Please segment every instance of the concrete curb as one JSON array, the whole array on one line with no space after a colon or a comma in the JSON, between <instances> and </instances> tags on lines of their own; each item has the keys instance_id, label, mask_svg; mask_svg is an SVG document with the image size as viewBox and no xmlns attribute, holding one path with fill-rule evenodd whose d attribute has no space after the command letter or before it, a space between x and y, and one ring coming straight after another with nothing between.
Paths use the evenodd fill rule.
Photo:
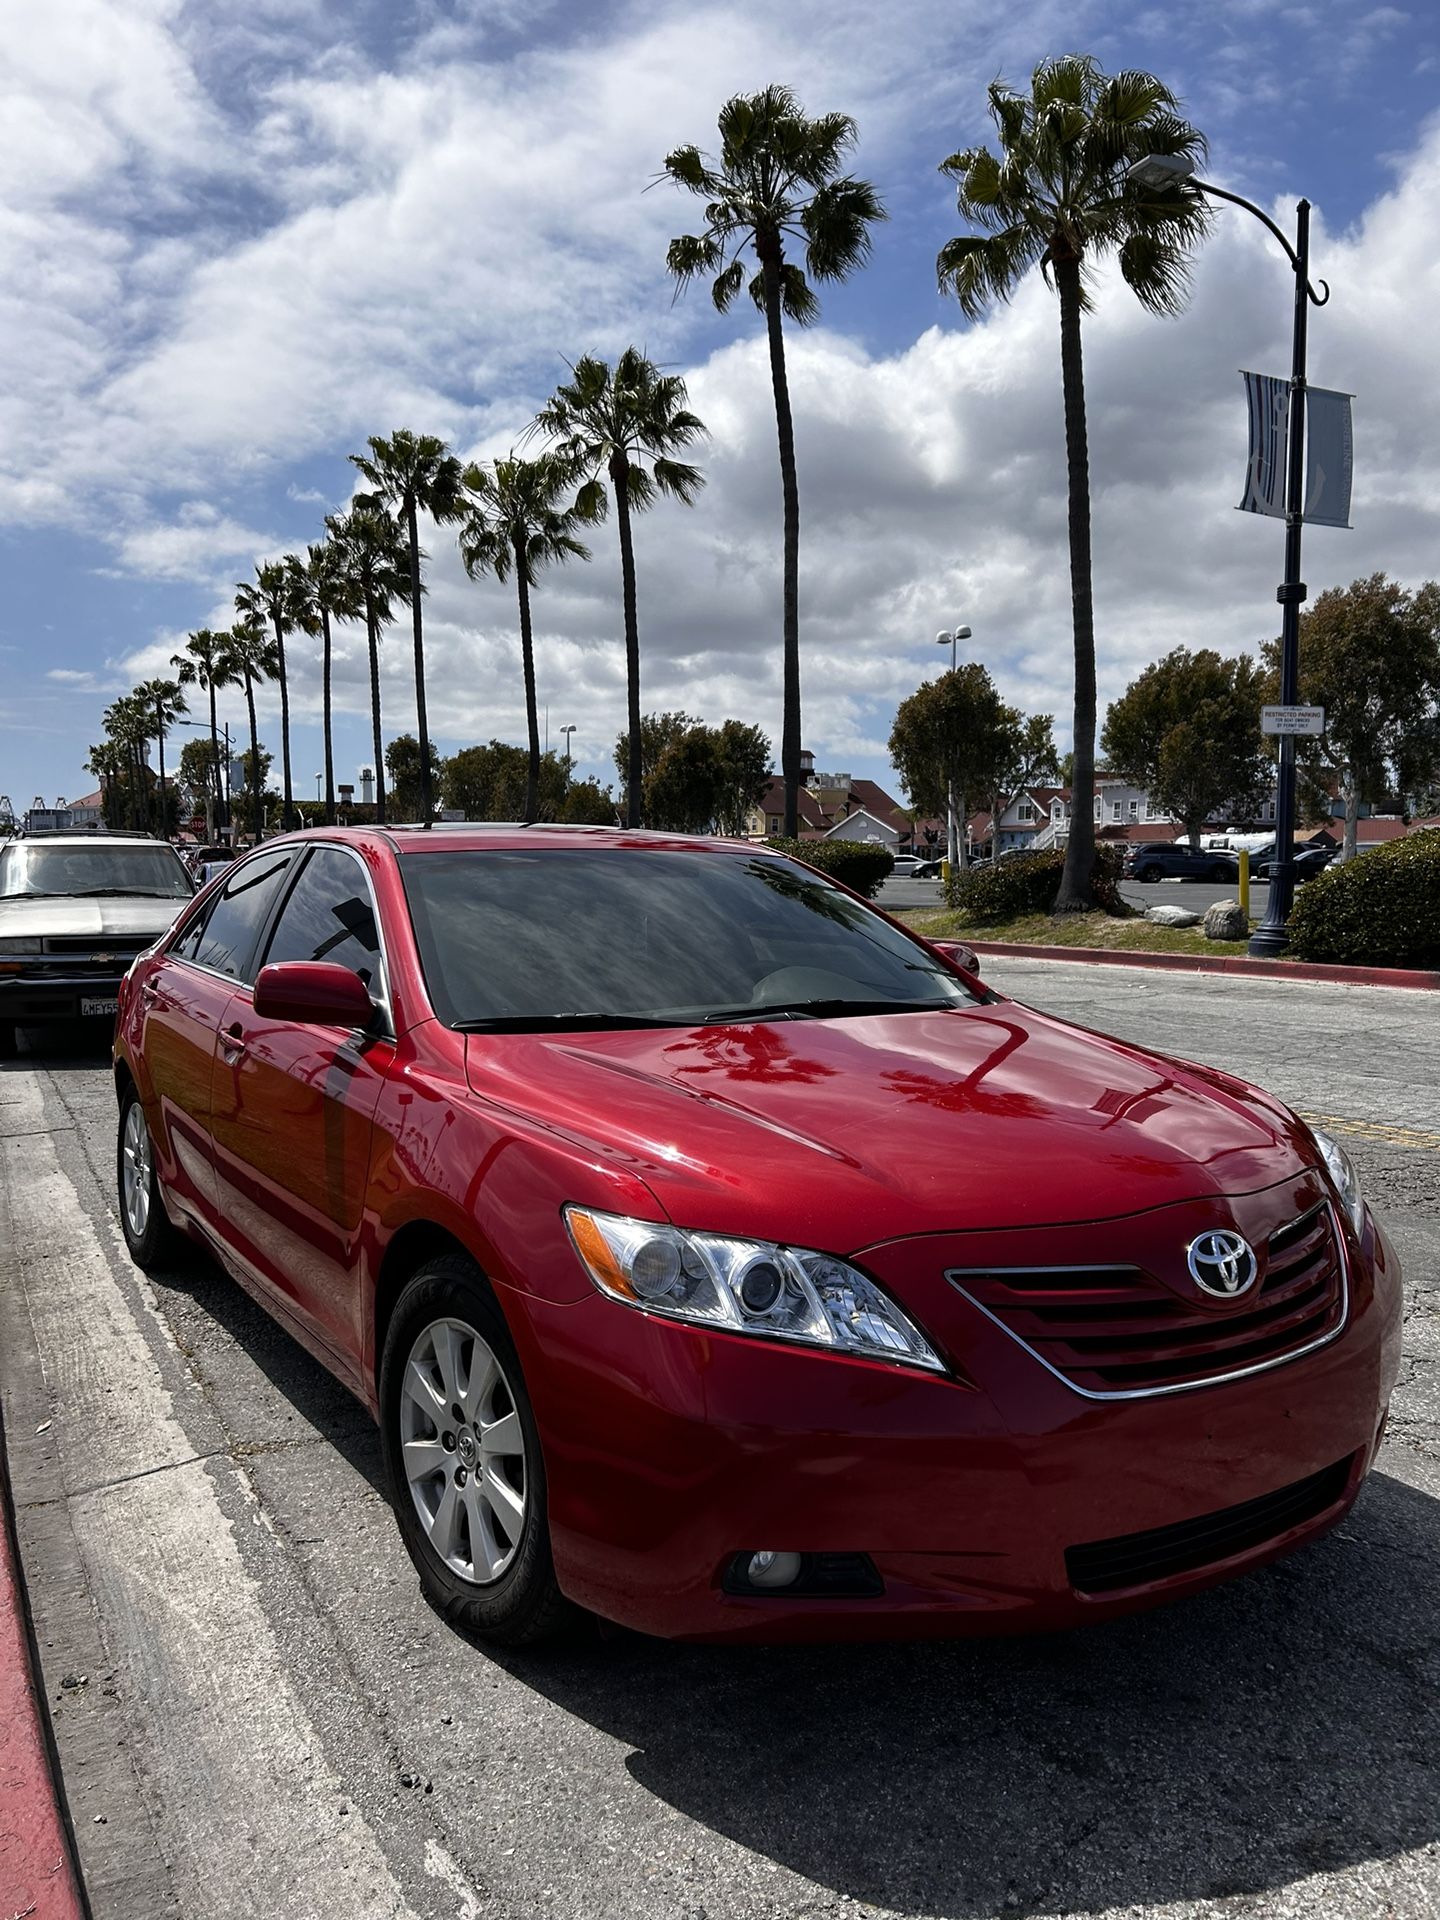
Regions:
<instances>
[{"instance_id":1,"label":"concrete curb","mask_svg":"<svg viewBox=\"0 0 1440 1920\"><path fill-rule=\"evenodd\" d=\"M986 942L966 938L965 943L977 954L1193 972L1241 975L1280 980L1391 987L1440 991L1440 972L1331 965L1185 954L1016 943Z\"/></svg>"},{"instance_id":2,"label":"concrete curb","mask_svg":"<svg viewBox=\"0 0 1440 1920\"><path fill-rule=\"evenodd\" d=\"M84 1920L87 1910L78 1886L33 1674L19 1563L12 1533L8 1486L0 1460L0 1644L0 1828L0 1914L34 1916L36 1920Z\"/></svg>"}]
</instances>

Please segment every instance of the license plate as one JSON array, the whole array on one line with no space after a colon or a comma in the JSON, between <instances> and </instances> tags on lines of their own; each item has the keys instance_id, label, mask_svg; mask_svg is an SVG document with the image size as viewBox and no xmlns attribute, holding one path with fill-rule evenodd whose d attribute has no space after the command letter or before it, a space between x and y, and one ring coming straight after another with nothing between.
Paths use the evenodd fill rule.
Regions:
<instances>
[{"instance_id":1,"label":"license plate","mask_svg":"<svg viewBox=\"0 0 1440 1920\"><path fill-rule=\"evenodd\" d=\"M116 1014L118 1006L117 998L105 998L84 997L80 998L80 1013L82 1017L103 1016Z\"/></svg>"}]
</instances>

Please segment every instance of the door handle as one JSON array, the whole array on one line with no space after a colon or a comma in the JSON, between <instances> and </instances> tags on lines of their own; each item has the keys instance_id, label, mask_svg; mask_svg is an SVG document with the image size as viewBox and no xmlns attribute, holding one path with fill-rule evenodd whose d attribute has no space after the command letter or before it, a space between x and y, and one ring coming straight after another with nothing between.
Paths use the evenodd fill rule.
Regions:
<instances>
[{"instance_id":1,"label":"door handle","mask_svg":"<svg viewBox=\"0 0 1440 1920\"><path fill-rule=\"evenodd\" d=\"M243 1034L243 1030L237 1022L220 1033L219 1040L220 1046L233 1055L238 1055L246 1051L246 1043Z\"/></svg>"},{"instance_id":2,"label":"door handle","mask_svg":"<svg viewBox=\"0 0 1440 1920\"><path fill-rule=\"evenodd\" d=\"M141 984L140 992L142 1000L147 1004L153 1004L159 997L159 989L152 981L148 980Z\"/></svg>"}]
</instances>

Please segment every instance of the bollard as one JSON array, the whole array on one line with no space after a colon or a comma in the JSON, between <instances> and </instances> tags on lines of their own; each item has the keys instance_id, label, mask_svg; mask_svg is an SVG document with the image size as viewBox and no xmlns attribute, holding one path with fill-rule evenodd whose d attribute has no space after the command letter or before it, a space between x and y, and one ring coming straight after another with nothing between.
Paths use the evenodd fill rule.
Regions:
<instances>
[{"instance_id":1,"label":"bollard","mask_svg":"<svg viewBox=\"0 0 1440 1920\"><path fill-rule=\"evenodd\" d=\"M1238 891L1239 903L1248 920L1250 908L1249 869L1249 854L1247 849L1240 849L1238 855Z\"/></svg>"}]
</instances>

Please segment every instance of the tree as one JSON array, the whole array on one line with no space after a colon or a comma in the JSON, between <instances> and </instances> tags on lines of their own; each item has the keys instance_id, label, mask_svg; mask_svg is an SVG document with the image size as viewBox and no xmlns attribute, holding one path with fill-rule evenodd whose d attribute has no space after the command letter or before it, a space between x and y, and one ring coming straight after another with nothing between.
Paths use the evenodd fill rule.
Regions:
<instances>
[{"instance_id":1,"label":"tree","mask_svg":"<svg viewBox=\"0 0 1440 1920\"><path fill-rule=\"evenodd\" d=\"M678 832L717 832L738 837L746 832L754 804L763 796L770 779L771 743L760 729L729 718L716 729L681 715L646 716L654 739L663 733L664 741L646 778L645 807L647 820L660 829ZM628 743L626 735L617 744L617 762Z\"/></svg>"},{"instance_id":2,"label":"tree","mask_svg":"<svg viewBox=\"0 0 1440 1920\"><path fill-rule=\"evenodd\" d=\"M575 506L559 504L575 483L570 461L551 452L529 460L512 453L506 458L467 468L463 480L470 500L460 531L460 551L465 568L473 579L487 572L503 583L514 570L517 586L529 748L529 759L523 816L527 823L536 819L541 756L536 700L530 594L542 567L571 558L589 559L589 552L575 535L579 521Z\"/></svg>"},{"instance_id":3,"label":"tree","mask_svg":"<svg viewBox=\"0 0 1440 1920\"><path fill-rule=\"evenodd\" d=\"M956 184L958 212L983 232L952 238L936 258L939 283L972 319L1011 297L1028 271L1037 264L1058 295L1069 503L1069 543L1075 668L1071 823L1056 912L1079 911L1094 906L1090 880L1094 855L1095 652L1091 555L1089 464L1081 334L1096 260L1114 252L1124 279L1148 312L1171 316L1184 305L1192 249L1208 229L1210 213L1198 193L1138 188L1126 175L1134 161L1156 153L1198 160L1207 152L1204 137L1181 117L1179 100L1151 74L1130 69L1108 78L1089 56L1069 55L1036 66L1027 95L996 81L989 88L989 108L998 133L999 156L982 145L954 153L940 167Z\"/></svg>"},{"instance_id":4,"label":"tree","mask_svg":"<svg viewBox=\"0 0 1440 1920\"><path fill-rule=\"evenodd\" d=\"M370 483L377 501L391 507L407 539L409 592L412 615L419 751L420 803L416 816L428 827L433 817L432 768L436 763L430 749L426 698L422 609L422 550L419 543L418 516L421 511L438 523L459 521L465 509L461 465L440 439L400 429L388 439L369 437L370 456L350 455L351 461Z\"/></svg>"},{"instance_id":5,"label":"tree","mask_svg":"<svg viewBox=\"0 0 1440 1920\"><path fill-rule=\"evenodd\" d=\"M152 719L147 705L133 693L114 701L104 712L102 719L107 738L117 756L119 770L112 784L112 798L118 818L111 824L121 824L133 830L147 830L151 822L151 777L146 761L148 743L152 733Z\"/></svg>"},{"instance_id":6,"label":"tree","mask_svg":"<svg viewBox=\"0 0 1440 1920\"><path fill-rule=\"evenodd\" d=\"M789 88L771 85L756 94L733 96L719 112L719 160L688 144L668 154L663 171L674 183L706 201L704 231L671 240L666 263L683 291L695 278L708 277L716 310L726 312L746 283L745 247L752 247L760 268L749 280L749 296L765 315L778 435L783 504L783 693L782 768L785 785L785 834L797 835L801 740L798 616L799 498L782 320L806 326L819 318L819 303L809 281L843 281L869 258L872 225L887 216L873 186L839 170L856 142L856 125L849 116L833 112L811 120ZM803 251L804 267L786 256L787 242Z\"/></svg>"},{"instance_id":7,"label":"tree","mask_svg":"<svg viewBox=\"0 0 1440 1920\"><path fill-rule=\"evenodd\" d=\"M188 710L179 681L156 678L139 684L134 690L134 697L147 708L150 716L152 736L156 738L158 750L158 784L162 833L170 833L169 817L174 810L166 799L165 754L165 741L168 730Z\"/></svg>"},{"instance_id":8,"label":"tree","mask_svg":"<svg viewBox=\"0 0 1440 1920\"><path fill-rule=\"evenodd\" d=\"M263 616L257 615L242 618L228 633L225 650L226 666L232 679L243 687L246 702L251 746L245 760L247 782L251 796L251 822L252 842L259 843L263 829L263 774L261 766L254 693L255 686L276 677L279 671L278 647L275 641L267 631Z\"/></svg>"},{"instance_id":9,"label":"tree","mask_svg":"<svg viewBox=\"0 0 1440 1920\"><path fill-rule=\"evenodd\" d=\"M721 834L739 838L747 833L752 812L769 785L772 754L770 741L762 729L728 718L717 731L721 778L715 806L715 825Z\"/></svg>"},{"instance_id":10,"label":"tree","mask_svg":"<svg viewBox=\"0 0 1440 1920\"><path fill-rule=\"evenodd\" d=\"M298 625L294 574L286 560L257 564L255 584L243 583L236 590L235 605L243 621L252 619L269 620L273 629L275 666L274 677L278 680L281 706L282 803L282 825L288 830L294 818L289 729L288 677L284 637Z\"/></svg>"},{"instance_id":11,"label":"tree","mask_svg":"<svg viewBox=\"0 0 1440 1920\"><path fill-rule=\"evenodd\" d=\"M1299 761L1313 793L1337 782L1345 810L1342 861L1355 856L1360 803L1380 803L1388 793L1424 793L1440 776L1440 585L1431 580L1412 592L1379 573L1320 594L1300 622L1300 684L1305 700L1325 708L1325 733L1318 741L1298 740ZM1267 695L1277 697L1279 645L1272 641L1265 651L1271 672Z\"/></svg>"},{"instance_id":12,"label":"tree","mask_svg":"<svg viewBox=\"0 0 1440 1920\"><path fill-rule=\"evenodd\" d=\"M571 781L566 789L557 818L564 822L578 824L614 825L619 824L620 808L615 795L595 779L591 778L583 781Z\"/></svg>"},{"instance_id":13,"label":"tree","mask_svg":"<svg viewBox=\"0 0 1440 1920\"><path fill-rule=\"evenodd\" d=\"M1217 811L1227 806L1242 814L1255 815L1273 780L1259 728L1264 687L1261 667L1247 655L1227 659L1208 649L1193 653L1181 647L1145 669L1108 710L1101 745L1112 770L1138 785L1183 824L1192 847L1198 849L1200 832Z\"/></svg>"},{"instance_id":14,"label":"tree","mask_svg":"<svg viewBox=\"0 0 1440 1920\"><path fill-rule=\"evenodd\" d=\"M186 741L181 752L177 776L177 782L183 807L192 816L202 813L213 822L213 801L219 768L214 744L209 738L199 736Z\"/></svg>"},{"instance_id":15,"label":"tree","mask_svg":"<svg viewBox=\"0 0 1440 1920\"><path fill-rule=\"evenodd\" d=\"M460 809L472 820L516 820L522 815L530 772L527 749L493 739L486 746L476 745L462 749L441 763L441 790L445 806ZM537 817L560 818L570 789L565 763L552 751L541 756L537 784ZM613 803L605 819L614 820Z\"/></svg>"},{"instance_id":16,"label":"tree","mask_svg":"<svg viewBox=\"0 0 1440 1920\"><path fill-rule=\"evenodd\" d=\"M441 775L441 760L432 742L429 746L429 780L423 778L420 743L415 735L407 733L393 737L385 749L385 763L389 778L390 799L399 820L426 820L423 810L426 792L438 791Z\"/></svg>"},{"instance_id":17,"label":"tree","mask_svg":"<svg viewBox=\"0 0 1440 1920\"><path fill-rule=\"evenodd\" d=\"M106 826L114 828L122 824L122 816L118 809L118 786L123 774L123 755L113 739L90 748L85 767L100 783L102 821ZM0 819L1 827L5 818L12 821L9 831L14 832L13 816L7 815Z\"/></svg>"},{"instance_id":18,"label":"tree","mask_svg":"<svg viewBox=\"0 0 1440 1920\"><path fill-rule=\"evenodd\" d=\"M363 598L357 582L348 570L343 550L335 539L308 546L305 561L292 554L285 557L292 579L292 602L297 625L310 636L322 639L322 717L325 801L324 823L335 824L335 789L333 759L332 696L333 642L331 620L351 620L363 613Z\"/></svg>"},{"instance_id":19,"label":"tree","mask_svg":"<svg viewBox=\"0 0 1440 1920\"><path fill-rule=\"evenodd\" d=\"M702 724L698 717L680 711L646 714L639 723L642 783L649 783L666 748L693 728ZM629 730L618 735L613 752L613 758L623 791L627 786L629 762Z\"/></svg>"},{"instance_id":20,"label":"tree","mask_svg":"<svg viewBox=\"0 0 1440 1920\"><path fill-rule=\"evenodd\" d=\"M362 608L366 625L371 693L373 757L376 780L376 822L386 824L379 662L380 629L394 618L394 602L409 596L411 577L402 534L389 514L362 495L345 516L328 516L324 525L337 553L339 574Z\"/></svg>"},{"instance_id":21,"label":"tree","mask_svg":"<svg viewBox=\"0 0 1440 1920\"><path fill-rule=\"evenodd\" d=\"M944 811L953 788L957 819L966 818L966 799L997 795L1021 750L1026 722L1017 710L1002 701L985 667L970 661L927 682L900 703L889 738L889 754L914 807L925 814ZM965 863L964 834L960 838L960 862Z\"/></svg>"},{"instance_id":22,"label":"tree","mask_svg":"<svg viewBox=\"0 0 1440 1920\"><path fill-rule=\"evenodd\" d=\"M628 825L643 825L643 784L640 737L640 672L636 583L631 516L648 508L659 492L691 505L704 482L698 468L673 458L706 432L703 422L687 409L687 388L681 376L663 374L632 346L622 353L613 371L603 360L583 356L537 418L537 427L557 437L560 452L584 479L577 501L577 512L586 522L604 519L608 497L599 475L604 472L614 493L620 550L627 672L628 753L624 781Z\"/></svg>"},{"instance_id":23,"label":"tree","mask_svg":"<svg viewBox=\"0 0 1440 1920\"><path fill-rule=\"evenodd\" d=\"M171 655L180 685L198 684L208 695L213 774L213 814L207 797L205 808L216 826L229 826L222 777L216 699L217 691L230 683L226 663L226 634L203 628L189 634L183 652Z\"/></svg>"}]
</instances>

